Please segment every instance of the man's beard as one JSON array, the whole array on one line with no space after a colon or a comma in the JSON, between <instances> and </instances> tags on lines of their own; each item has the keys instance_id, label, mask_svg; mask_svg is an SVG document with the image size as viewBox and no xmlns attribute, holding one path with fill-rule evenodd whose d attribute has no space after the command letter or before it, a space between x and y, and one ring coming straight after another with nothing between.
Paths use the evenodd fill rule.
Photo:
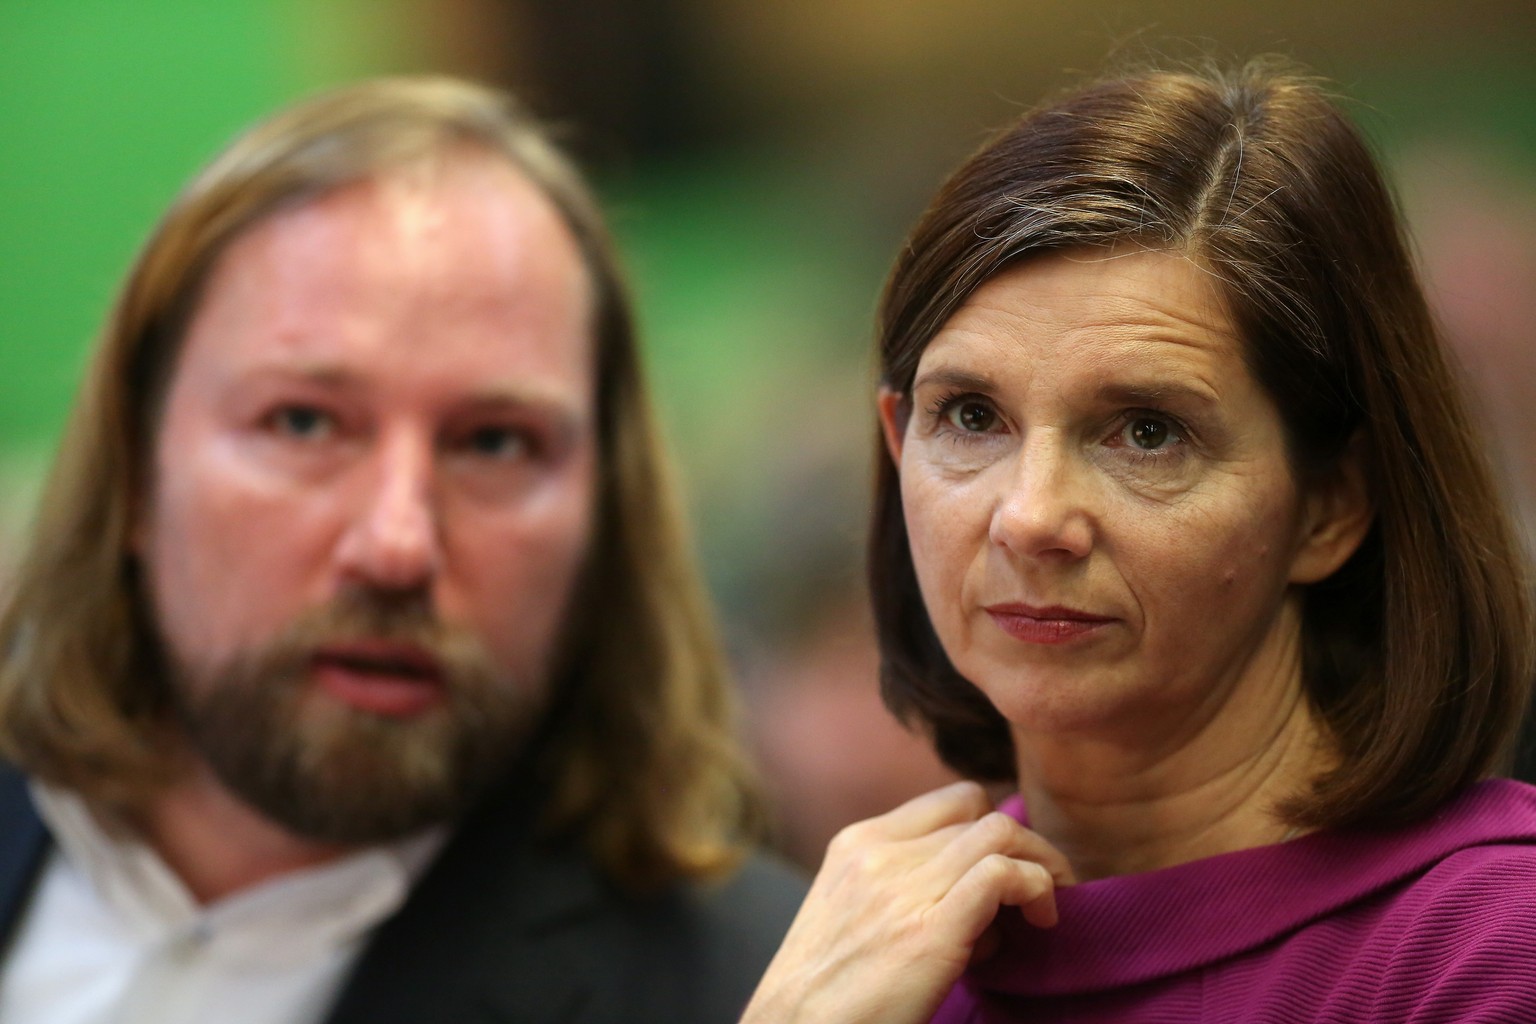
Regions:
<instances>
[{"instance_id":1,"label":"man's beard","mask_svg":"<svg viewBox=\"0 0 1536 1024\"><path fill-rule=\"evenodd\" d=\"M172 700L188 742L226 787L273 821L297 835L314 841L351 845L390 841L435 824L456 820L506 773L525 739L537 709L535 680L510 680L496 670L480 642L466 630L437 621L424 596L357 591L299 618L271 642L244 652L207 672L174 671ZM398 718L361 710L323 693L311 677L317 648L360 640L382 640L411 645L431 655L439 671L440 701L419 714Z\"/></svg>"}]
</instances>

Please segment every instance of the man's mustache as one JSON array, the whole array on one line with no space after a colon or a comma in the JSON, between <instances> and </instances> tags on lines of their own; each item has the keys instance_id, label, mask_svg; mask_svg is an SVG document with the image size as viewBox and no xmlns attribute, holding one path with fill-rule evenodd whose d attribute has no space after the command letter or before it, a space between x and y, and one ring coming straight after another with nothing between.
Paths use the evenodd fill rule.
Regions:
<instances>
[{"instance_id":1,"label":"man's mustache","mask_svg":"<svg viewBox=\"0 0 1536 1024\"><path fill-rule=\"evenodd\" d=\"M499 675L481 639L466 627L444 621L433 608L430 596L423 592L401 592L355 587L295 618L278 636L245 655L276 674L302 680L317 650L362 641L378 641L415 648L429 656L449 688Z\"/></svg>"}]
</instances>

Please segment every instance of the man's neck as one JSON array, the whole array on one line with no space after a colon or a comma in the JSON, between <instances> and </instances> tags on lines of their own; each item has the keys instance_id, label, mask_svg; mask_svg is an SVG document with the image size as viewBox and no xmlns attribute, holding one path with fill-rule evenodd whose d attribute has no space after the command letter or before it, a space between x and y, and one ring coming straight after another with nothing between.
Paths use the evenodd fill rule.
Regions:
<instances>
[{"instance_id":1,"label":"man's neck","mask_svg":"<svg viewBox=\"0 0 1536 1024\"><path fill-rule=\"evenodd\" d=\"M205 767L198 766L185 778L152 799L138 820L150 845L200 904L206 905L286 873L335 860L351 852L353 848L304 840L266 818L225 788Z\"/></svg>"}]
</instances>

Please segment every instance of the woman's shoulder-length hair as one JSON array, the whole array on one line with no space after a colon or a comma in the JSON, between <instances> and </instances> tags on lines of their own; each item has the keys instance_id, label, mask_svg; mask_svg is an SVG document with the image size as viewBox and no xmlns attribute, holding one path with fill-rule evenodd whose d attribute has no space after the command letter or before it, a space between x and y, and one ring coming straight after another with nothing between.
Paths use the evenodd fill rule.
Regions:
<instances>
[{"instance_id":1,"label":"woman's shoulder-length hair","mask_svg":"<svg viewBox=\"0 0 1536 1024\"><path fill-rule=\"evenodd\" d=\"M628 297L601 213L579 174L534 120L501 92L446 78L382 78L328 92L283 111L240 136L185 188L143 248L120 294L77 401L0 620L0 751L27 771L104 801L134 803L165 782L171 769L155 738L167 708L153 637L128 547L131 511L144 489L155 422L187 323L213 265L234 239L263 218L346 185L464 148L506 159L546 195L575 236L593 284L600 456L596 524L546 730L540 738L549 825L583 836L612 877L635 888L726 869L740 857L742 840L757 824L757 803L731 735L732 702L717 635L674 501L675 490L644 387Z\"/></svg>"},{"instance_id":2,"label":"woman's shoulder-length hair","mask_svg":"<svg viewBox=\"0 0 1536 1024\"><path fill-rule=\"evenodd\" d=\"M1521 553L1419 285L1394 202L1359 131L1314 78L1267 58L1236 69L1148 70L1107 78L1038 107L995 137L953 174L914 228L888 279L879 310L878 351L883 386L905 395L925 345L979 284L1015 260L1058 248L1132 243L1184 253L1217 279L1253 374L1280 409L1294 471L1302 481L1327 472L1351 445L1364 460L1376 516L1363 545L1338 572L1303 592L1303 684L1337 747L1338 764L1280 810L1297 825L1385 824L1424 816L1458 787L1502 766L1528 692L1532 663L1528 602ZM985 779L1014 778L1011 738L1000 714L949 664L924 609L908 547L895 466L880 454L870 542L870 575L887 703L899 717L929 730L941 756L961 773Z\"/></svg>"}]
</instances>

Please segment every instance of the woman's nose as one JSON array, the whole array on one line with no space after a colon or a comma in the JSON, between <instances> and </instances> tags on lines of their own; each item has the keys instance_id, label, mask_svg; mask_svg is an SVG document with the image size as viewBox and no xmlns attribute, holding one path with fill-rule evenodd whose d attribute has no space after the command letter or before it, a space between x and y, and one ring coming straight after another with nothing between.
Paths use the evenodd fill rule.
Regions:
<instances>
[{"instance_id":1,"label":"woman's nose","mask_svg":"<svg viewBox=\"0 0 1536 1024\"><path fill-rule=\"evenodd\" d=\"M989 532L991 542L1021 557L1083 558L1089 553L1093 542L1093 521L1088 505L1088 484L1083 471L1057 436L1049 435L1025 440L994 507Z\"/></svg>"},{"instance_id":2,"label":"woman's nose","mask_svg":"<svg viewBox=\"0 0 1536 1024\"><path fill-rule=\"evenodd\" d=\"M434 452L430 441L400 436L380 442L369 477L356 499L336 555L343 575L350 583L397 591L417 589L429 585L441 567L441 525L434 492Z\"/></svg>"}]
</instances>

